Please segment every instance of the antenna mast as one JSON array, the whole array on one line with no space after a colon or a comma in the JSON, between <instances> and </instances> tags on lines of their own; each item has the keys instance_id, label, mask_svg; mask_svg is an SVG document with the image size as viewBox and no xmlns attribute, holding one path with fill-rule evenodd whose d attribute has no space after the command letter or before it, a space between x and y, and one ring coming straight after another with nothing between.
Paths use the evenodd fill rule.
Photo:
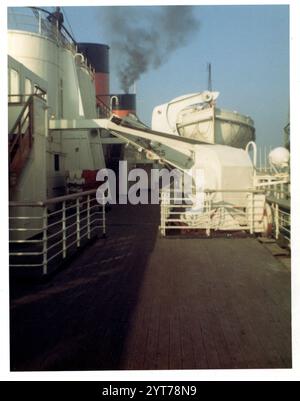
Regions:
<instances>
[{"instance_id":1,"label":"antenna mast","mask_svg":"<svg viewBox=\"0 0 300 401\"><path fill-rule=\"evenodd\" d=\"M211 93L212 89L212 84L211 69L211 65L210 61L207 65L208 75L208 89L207 87L208 91L210 91Z\"/></svg>"}]
</instances>

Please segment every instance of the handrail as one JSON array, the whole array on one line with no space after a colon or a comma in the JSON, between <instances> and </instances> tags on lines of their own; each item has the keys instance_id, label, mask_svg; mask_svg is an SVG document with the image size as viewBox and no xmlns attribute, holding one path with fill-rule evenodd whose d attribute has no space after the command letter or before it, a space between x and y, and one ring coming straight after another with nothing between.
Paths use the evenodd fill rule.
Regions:
<instances>
[{"instance_id":1,"label":"handrail","mask_svg":"<svg viewBox=\"0 0 300 401\"><path fill-rule=\"evenodd\" d=\"M101 233L105 238L106 232L105 203L99 204L98 200L95 195L96 189L80 192L74 194L48 199L44 201L26 202L10 202L10 225L9 229L10 235L9 245L10 267L16 269L32 268L37 269L38 267L45 276L51 268L51 272L59 266L65 259ZM39 210L26 210L26 206L39 207Z\"/></svg>"},{"instance_id":2,"label":"handrail","mask_svg":"<svg viewBox=\"0 0 300 401\"><path fill-rule=\"evenodd\" d=\"M15 123L9 133L8 149L9 153L9 167L10 187L15 186L18 178L28 158L31 148L32 150L33 136L33 117L32 113L33 99L33 95L30 96L23 107Z\"/></svg>"},{"instance_id":3,"label":"handrail","mask_svg":"<svg viewBox=\"0 0 300 401\"><path fill-rule=\"evenodd\" d=\"M258 189L254 189L250 188L251 189L228 189L224 190L220 189L204 189L198 192L203 193L248 193L261 194L266 192L263 190ZM162 192L169 193L176 192L171 189L167 189L165 188L160 191Z\"/></svg>"},{"instance_id":4,"label":"handrail","mask_svg":"<svg viewBox=\"0 0 300 401\"><path fill-rule=\"evenodd\" d=\"M14 134L16 129L24 116L25 111L31 102L32 102L33 98L34 95L32 94L26 102L19 115L19 116L16 121L9 133L9 135Z\"/></svg>"},{"instance_id":5,"label":"handrail","mask_svg":"<svg viewBox=\"0 0 300 401\"><path fill-rule=\"evenodd\" d=\"M14 207L18 206L23 207L42 207L57 203L58 202L63 202L65 201L77 199L78 197L90 195L96 193L97 189L91 189L93 190L84 191L68 195L66 195L58 197L50 198L45 200L30 202L31 201L26 202L22 202L14 201L9 202L9 207Z\"/></svg>"},{"instance_id":6,"label":"handrail","mask_svg":"<svg viewBox=\"0 0 300 401\"><path fill-rule=\"evenodd\" d=\"M62 23L62 27L65 32L69 37L72 41L74 45L77 45L77 42L76 41L64 25ZM53 14L52 13L42 8L38 7L28 7L31 9L34 11L34 10L41 11L49 15Z\"/></svg>"},{"instance_id":7,"label":"handrail","mask_svg":"<svg viewBox=\"0 0 300 401\"><path fill-rule=\"evenodd\" d=\"M278 206L287 210L290 210L291 208L291 203L290 199L279 199L272 196L267 196L266 198L268 202L269 203L273 204L277 204Z\"/></svg>"},{"instance_id":8,"label":"handrail","mask_svg":"<svg viewBox=\"0 0 300 401\"><path fill-rule=\"evenodd\" d=\"M217 231L249 231L250 234L266 232L266 222L264 218L265 198L264 191L253 188L249 189L214 189L216 190L205 189L198 193L201 197L198 202L182 194L177 195L169 189L161 191L161 218L160 231L163 236L166 236L168 230L204 230L206 236L210 236L212 230ZM214 199L213 194L227 194L227 198Z\"/></svg>"},{"instance_id":9,"label":"handrail","mask_svg":"<svg viewBox=\"0 0 300 401\"><path fill-rule=\"evenodd\" d=\"M23 98L29 98L31 96L35 96L43 100L45 100L45 96L47 95L47 91L35 84L34 87L34 93L12 93L8 94L8 98L13 98L18 97L22 99ZM14 102L16 101L10 102L9 100L9 104L14 105L16 105L24 103L22 100L19 102ZM26 103L28 99L25 101Z\"/></svg>"},{"instance_id":10,"label":"handrail","mask_svg":"<svg viewBox=\"0 0 300 401\"><path fill-rule=\"evenodd\" d=\"M107 114L107 116L110 116L111 114L111 108L108 106L107 105L101 98L102 96L103 98L103 96L97 95L96 96L97 101L101 103L102 107L103 107ZM110 95L105 95L105 96L109 96Z\"/></svg>"},{"instance_id":11,"label":"handrail","mask_svg":"<svg viewBox=\"0 0 300 401\"><path fill-rule=\"evenodd\" d=\"M54 23L47 20L47 17L53 14L52 12L42 8L36 7L26 7L26 9L31 11L32 15L20 14L19 12L15 12L12 14L14 17L12 24L14 24L18 19L14 18L17 17L22 17L22 15L31 18L32 22L31 24L26 24L35 28L35 32L46 36L53 40L61 42L62 45L74 50L77 48L77 42L65 26L64 24L59 25L54 22ZM52 29L56 24L57 30ZM17 29L21 29L17 25ZM26 27L24 30L27 31ZM22 27L22 22L20 24Z\"/></svg>"}]
</instances>

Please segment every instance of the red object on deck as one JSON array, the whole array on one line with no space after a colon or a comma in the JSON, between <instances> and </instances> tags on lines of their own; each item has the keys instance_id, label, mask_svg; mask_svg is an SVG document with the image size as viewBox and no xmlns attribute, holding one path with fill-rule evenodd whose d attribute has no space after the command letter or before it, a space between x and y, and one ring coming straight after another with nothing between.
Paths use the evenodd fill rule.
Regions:
<instances>
[{"instance_id":1,"label":"red object on deck","mask_svg":"<svg viewBox=\"0 0 300 401\"><path fill-rule=\"evenodd\" d=\"M96 181L96 178L98 170L83 170L82 173L82 179L83 177L85 181L84 186L85 189L92 189L98 187L100 184L100 182Z\"/></svg>"}]
</instances>

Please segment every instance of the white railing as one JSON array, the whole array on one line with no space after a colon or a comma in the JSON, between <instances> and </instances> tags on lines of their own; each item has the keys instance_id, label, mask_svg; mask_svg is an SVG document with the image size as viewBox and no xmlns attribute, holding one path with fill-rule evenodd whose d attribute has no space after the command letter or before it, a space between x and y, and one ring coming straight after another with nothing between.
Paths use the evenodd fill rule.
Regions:
<instances>
[{"instance_id":1,"label":"white railing","mask_svg":"<svg viewBox=\"0 0 300 401\"><path fill-rule=\"evenodd\" d=\"M285 203L278 201L272 201L271 204L272 211L274 223L273 230L273 234L276 239L284 238L287 242L290 247L291 237L291 222L290 207Z\"/></svg>"},{"instance_id":2,"label":"white railing","mask_svg":"<svg viewBox=\"0 0 300 401\"><path fill-rule=\"evenodd\" d=\"M8 7L8 30L20 30L28 32L36 33L43 36L55 41L62 46L71 50L76 51L76 45L75 41L71 35L67 30L63 24L60 30L57 24L51 22L46 18L52 13L47 10L35 7Z\"/></svg>"},{"instance_id":3,"label":"white railing","mask_svg":"<svg viewBox=\"0 0 300 401\"><path fill-rule=\"evenodd\" d=\"M282 183L274 186L270 185L265 187L267 197L274 199L278 201L286 201L290 202L290 194L291 192L290 187L290 183Z\"/></svg>"},{"instance_id":4,"label":"white railing","mask_svg":"<svg viewBox=\"0 0 300 401\"><path fill-rule=\"evenodd\" d=\"M263 174L262 172L256 176L256 185L265 191L266 197L268 202L271 207L273 219L273 236L277 239L282 238L286 240L290 247L291 235L290 200L291 186L289 178L289 172L285 172L274 174L274 171L271 166L270 174Z\"/></svg>"},{"instance_id":5,"label":"white railing","mask_svg":"<svg viewBox=\"0 0 300 401\"><path fill-rule=\"evenodd\" d=\"M41 268L44 275L48 273L49 269L56 266L75 251L96 236L100 234L104 236L106 232L105 209L105 205L101 205L97 202L96 195L96 189L92 190L50 199L39 202L9 202L10 212L10 238L9 242L10 246L10 267L17 268Z\"/></svg>"},{"instance_id":6,"label":"white railing","mask_svg":"<svg viewBox=\"0 0 300 401\"><path fill-rule=\"evenodd\" d=\"M200 210L196 211L190 198L186 198L175 195L173 191L169 189L164 189L161 193L161 214L160 231L163 236L165 236L172 231L178 231L203 230L207 237L211 235L212 231L248 231L252 234L256 232L264 232L267 224L265 220L264 210L266 201L263 192L259 190L205 190L201 194L203 200Z\"/></svg>"}]
</instances>

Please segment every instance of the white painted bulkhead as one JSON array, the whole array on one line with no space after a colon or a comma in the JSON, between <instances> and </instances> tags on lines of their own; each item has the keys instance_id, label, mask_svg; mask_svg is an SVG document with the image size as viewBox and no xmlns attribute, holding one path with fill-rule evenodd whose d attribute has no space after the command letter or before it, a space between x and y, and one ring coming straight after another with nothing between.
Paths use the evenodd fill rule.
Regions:
<instances>
[{"instance_id":1,"label":"white painted bulkhead","mask_svg":"<svg viewBox=\"0 0 300 401\"><path fill-rule=\"evenodd\" d=\"M38 200L43 200L47 198L49 194L49 181L47 177L49 174L46 155L47 147L47 124L46 119L47 111L44 100L38 97L33 97L33 109L34 107L33 122L34 129L33 138L33 146L30 153L25 167L18 178L17 186L10 189L10 200L17 202L34 202ZM38 230L36 231L29 231L34 235L38 233L42 223L42 212L41 208L16 207L16 208L10 207L10 229L18 228L23 229ZM28 237L28 232L22 231L11 231L10 235L10 239L15 239L22 240ZM31 219L21 220L15 220L19 216L27 216Z\"/></svg>"},{"instance_id":2,"label":"white painted bulkhead","mask_svg":"<svg viewBox=\"0 0 300 401\"><path fill-rule=\"evenodd\" d=\"M14 30L8 32L8 50L9 54L48 83L47 101L48 105L48 117L56 119L66 118L70 119L91 118L97 118L95 103L95 91L92 71L85 64L80 62L75 50L68 46L64 46L52 39L35 33ZM58 180L62 184L63 178L61 173L65 176L65 171L58 172L53 170L54 163L53 158L55 154L59 157L61 170L68 170L99 169L105 167L104 157L99 133L87 130L75 131L64 133L58 131L49 133L47 149L47 158L48 162L47 173L49 183L48 198L55 194L55 187L59 186Z\"/></svg>"}]
</instances>

